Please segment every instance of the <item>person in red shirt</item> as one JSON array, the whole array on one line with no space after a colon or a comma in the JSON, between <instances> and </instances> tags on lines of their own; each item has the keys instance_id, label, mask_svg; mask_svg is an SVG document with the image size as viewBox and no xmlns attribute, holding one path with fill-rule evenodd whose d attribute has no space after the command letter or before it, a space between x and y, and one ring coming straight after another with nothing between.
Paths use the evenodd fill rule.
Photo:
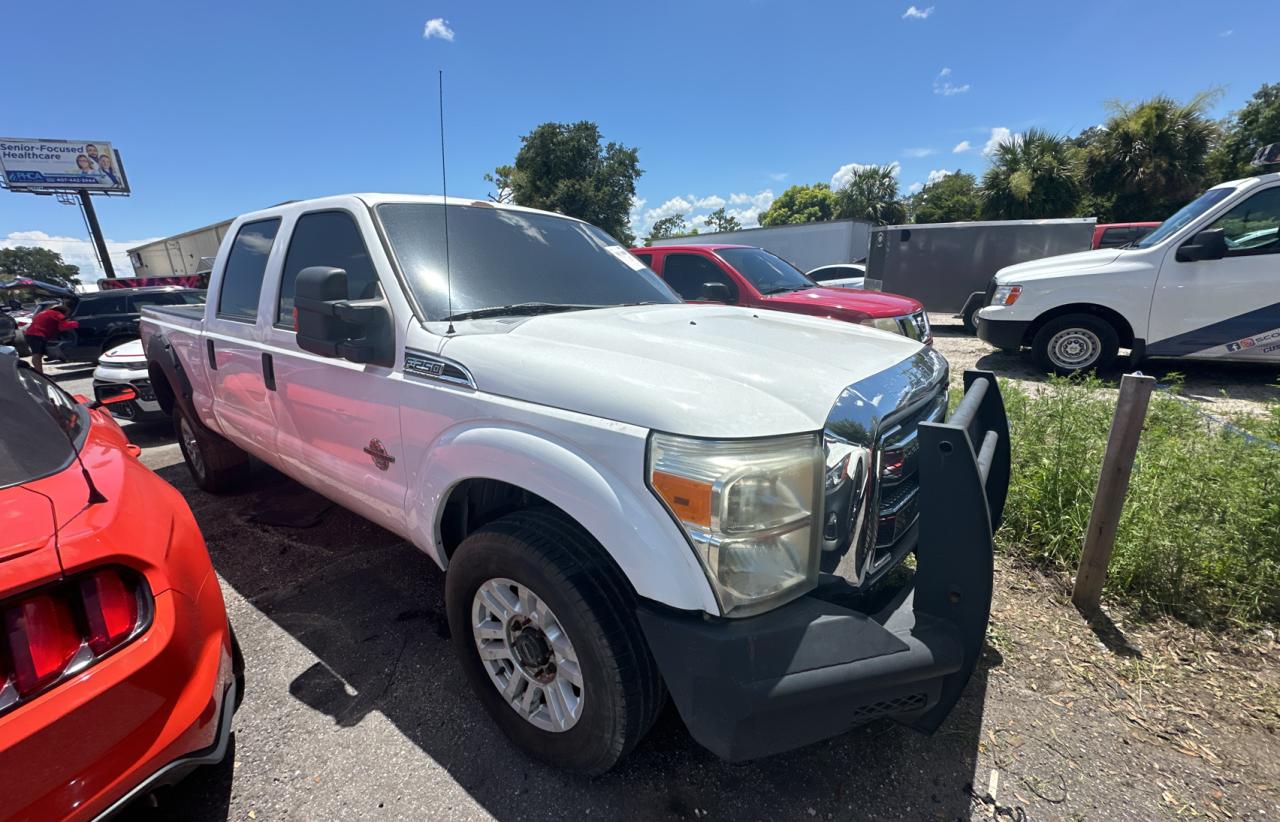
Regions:
<instances>
[{"instance_id":1,"label":"person in red shirt","mask_svg":"<svg viewBox=\"0 0 1280 822\"><path fill-rule=\"evenodd\" d=\"M58 303L36 314L24 334L31 351L31 359L34 370L43 375L43 360L46 353L48 340L62 331L78 327L77 321L67 319L70 310L66 304Z\"/></svg>"}]
</instances>

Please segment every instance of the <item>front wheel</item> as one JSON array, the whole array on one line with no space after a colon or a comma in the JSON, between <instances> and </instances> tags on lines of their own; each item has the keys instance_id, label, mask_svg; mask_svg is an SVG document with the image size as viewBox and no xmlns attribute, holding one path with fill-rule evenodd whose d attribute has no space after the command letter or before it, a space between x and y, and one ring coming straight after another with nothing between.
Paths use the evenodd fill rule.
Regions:
<instances>
[{"instance_id":1,"label":"front wheel","mask_svg":"<svg viewBox=\"0 0 1280 822\"><path fill-rule=\"evenodd\" d=\"M558 768L591 775L604 772L631 750L652 724L664 700L661 679L636 619L634 594L598 544L574 522L550 509L510 513L469 535L450 560L446 580L446 606L452 641L466 676L489 715L513 742L530 754Z\"/></svg>"},{"instance_id":2,"label":"front wheel","mask_svg":"<svg viewBox=\"0 0 1280 822\"><path fill-rule=\"evenodd\" d=\"M1053 319L1040 328L1034 338L1032 346L1035 358L1040 368L1064 376L1104 368L1114 360L1118 350L1118 335L1114 327L1104 319L1088 314L1073 314Z\"/></svg>"}]
</instances>

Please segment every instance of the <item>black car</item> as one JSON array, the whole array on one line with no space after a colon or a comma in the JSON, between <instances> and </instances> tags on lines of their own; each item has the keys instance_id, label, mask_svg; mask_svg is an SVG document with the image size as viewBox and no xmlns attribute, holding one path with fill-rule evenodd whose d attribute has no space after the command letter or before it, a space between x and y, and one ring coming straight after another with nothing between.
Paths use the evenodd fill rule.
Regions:
<instances>
[{"instance_id":1,"label":"black car","mask_svg":"<svg viewBox=\"0 0 1280 822\"><path fill-rule=\"evenodd\" d=\"M52 358L70 361L92 362L111 348L138 337L141 308L146 305L165 305L202 304L206 298L206 290L159 286L106 290L80 296L69 317L79 323L77 328L65 332L55 341L49 343L49 353Z\"/></svg>"}]
</instances>

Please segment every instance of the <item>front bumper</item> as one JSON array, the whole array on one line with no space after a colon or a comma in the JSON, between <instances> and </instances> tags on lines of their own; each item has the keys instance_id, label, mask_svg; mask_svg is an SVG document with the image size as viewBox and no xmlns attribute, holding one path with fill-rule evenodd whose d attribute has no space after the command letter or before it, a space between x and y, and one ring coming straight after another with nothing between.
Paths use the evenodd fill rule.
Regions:
<instances>
[{"instance_id":1,"label":"front bumper","mask_svg":"<svg viewBox=\"0 0 1280 822\"><path fill-rule=\"evenodd\" d=\"M897 589L860 594L840 578L825 575L817 590L772 612L737 620L695 616L647 603L638 610L641 625L677 708L695 740L726 760L739 761L777 753L836 735L878 717L889 717L928 733L936 729L956 703L977 662L984 641L992 591L993 563L992 533L999 524L1008 487L1010 460L1007 420L993 373L970 371L965 374L966 393L949 421L920 424L919 505L917 568L910 582Z\"/></svg>"},{"instance_id":2,"label":"front bumper","mask_svg":"<svg viewBox=\"0 0 1280 822\"><path fill-rule=\"evenodd\" d=\"M1032 322L1025 320L998 320L985 318L980 313L977 318L977 336L984 341L1002 350L1016 350L1024 345L1025 335Z\"/></svg>"},{"instance_id":3,"label":"front bumper","mask_svg":"<svg viewBox=\"0 0 1280 822\"><path fill-rule=\"evenodd\" d=\"M169 419L156 399L147 371L138 369L129 369L99 365L93 375L93 385L95 397L100 399L102 395L101 389L109 385L128 384L135 388L138 395L138 399L125 402L114 403L108 407L114 416L136 422L151 422Z\"/></svg>"}]
</instances>

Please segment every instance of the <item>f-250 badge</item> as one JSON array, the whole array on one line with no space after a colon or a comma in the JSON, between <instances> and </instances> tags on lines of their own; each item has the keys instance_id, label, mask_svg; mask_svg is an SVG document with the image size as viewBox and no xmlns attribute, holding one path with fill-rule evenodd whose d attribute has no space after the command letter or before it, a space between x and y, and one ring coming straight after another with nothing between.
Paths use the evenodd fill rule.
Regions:
<instances>
[{"instance_id":1,"label":"f-250 badge","mask_svg":"<svg viewBox=\"0 0 1280 822\"><path fill-rule=\"evenodd\" d=\"M371 457L374 465L381 471L387 471L391 464L395 463L395 458L387 451L383 443L378 438L373 438L363 450L367 454Z\"/></svg>"}]
</instances>

